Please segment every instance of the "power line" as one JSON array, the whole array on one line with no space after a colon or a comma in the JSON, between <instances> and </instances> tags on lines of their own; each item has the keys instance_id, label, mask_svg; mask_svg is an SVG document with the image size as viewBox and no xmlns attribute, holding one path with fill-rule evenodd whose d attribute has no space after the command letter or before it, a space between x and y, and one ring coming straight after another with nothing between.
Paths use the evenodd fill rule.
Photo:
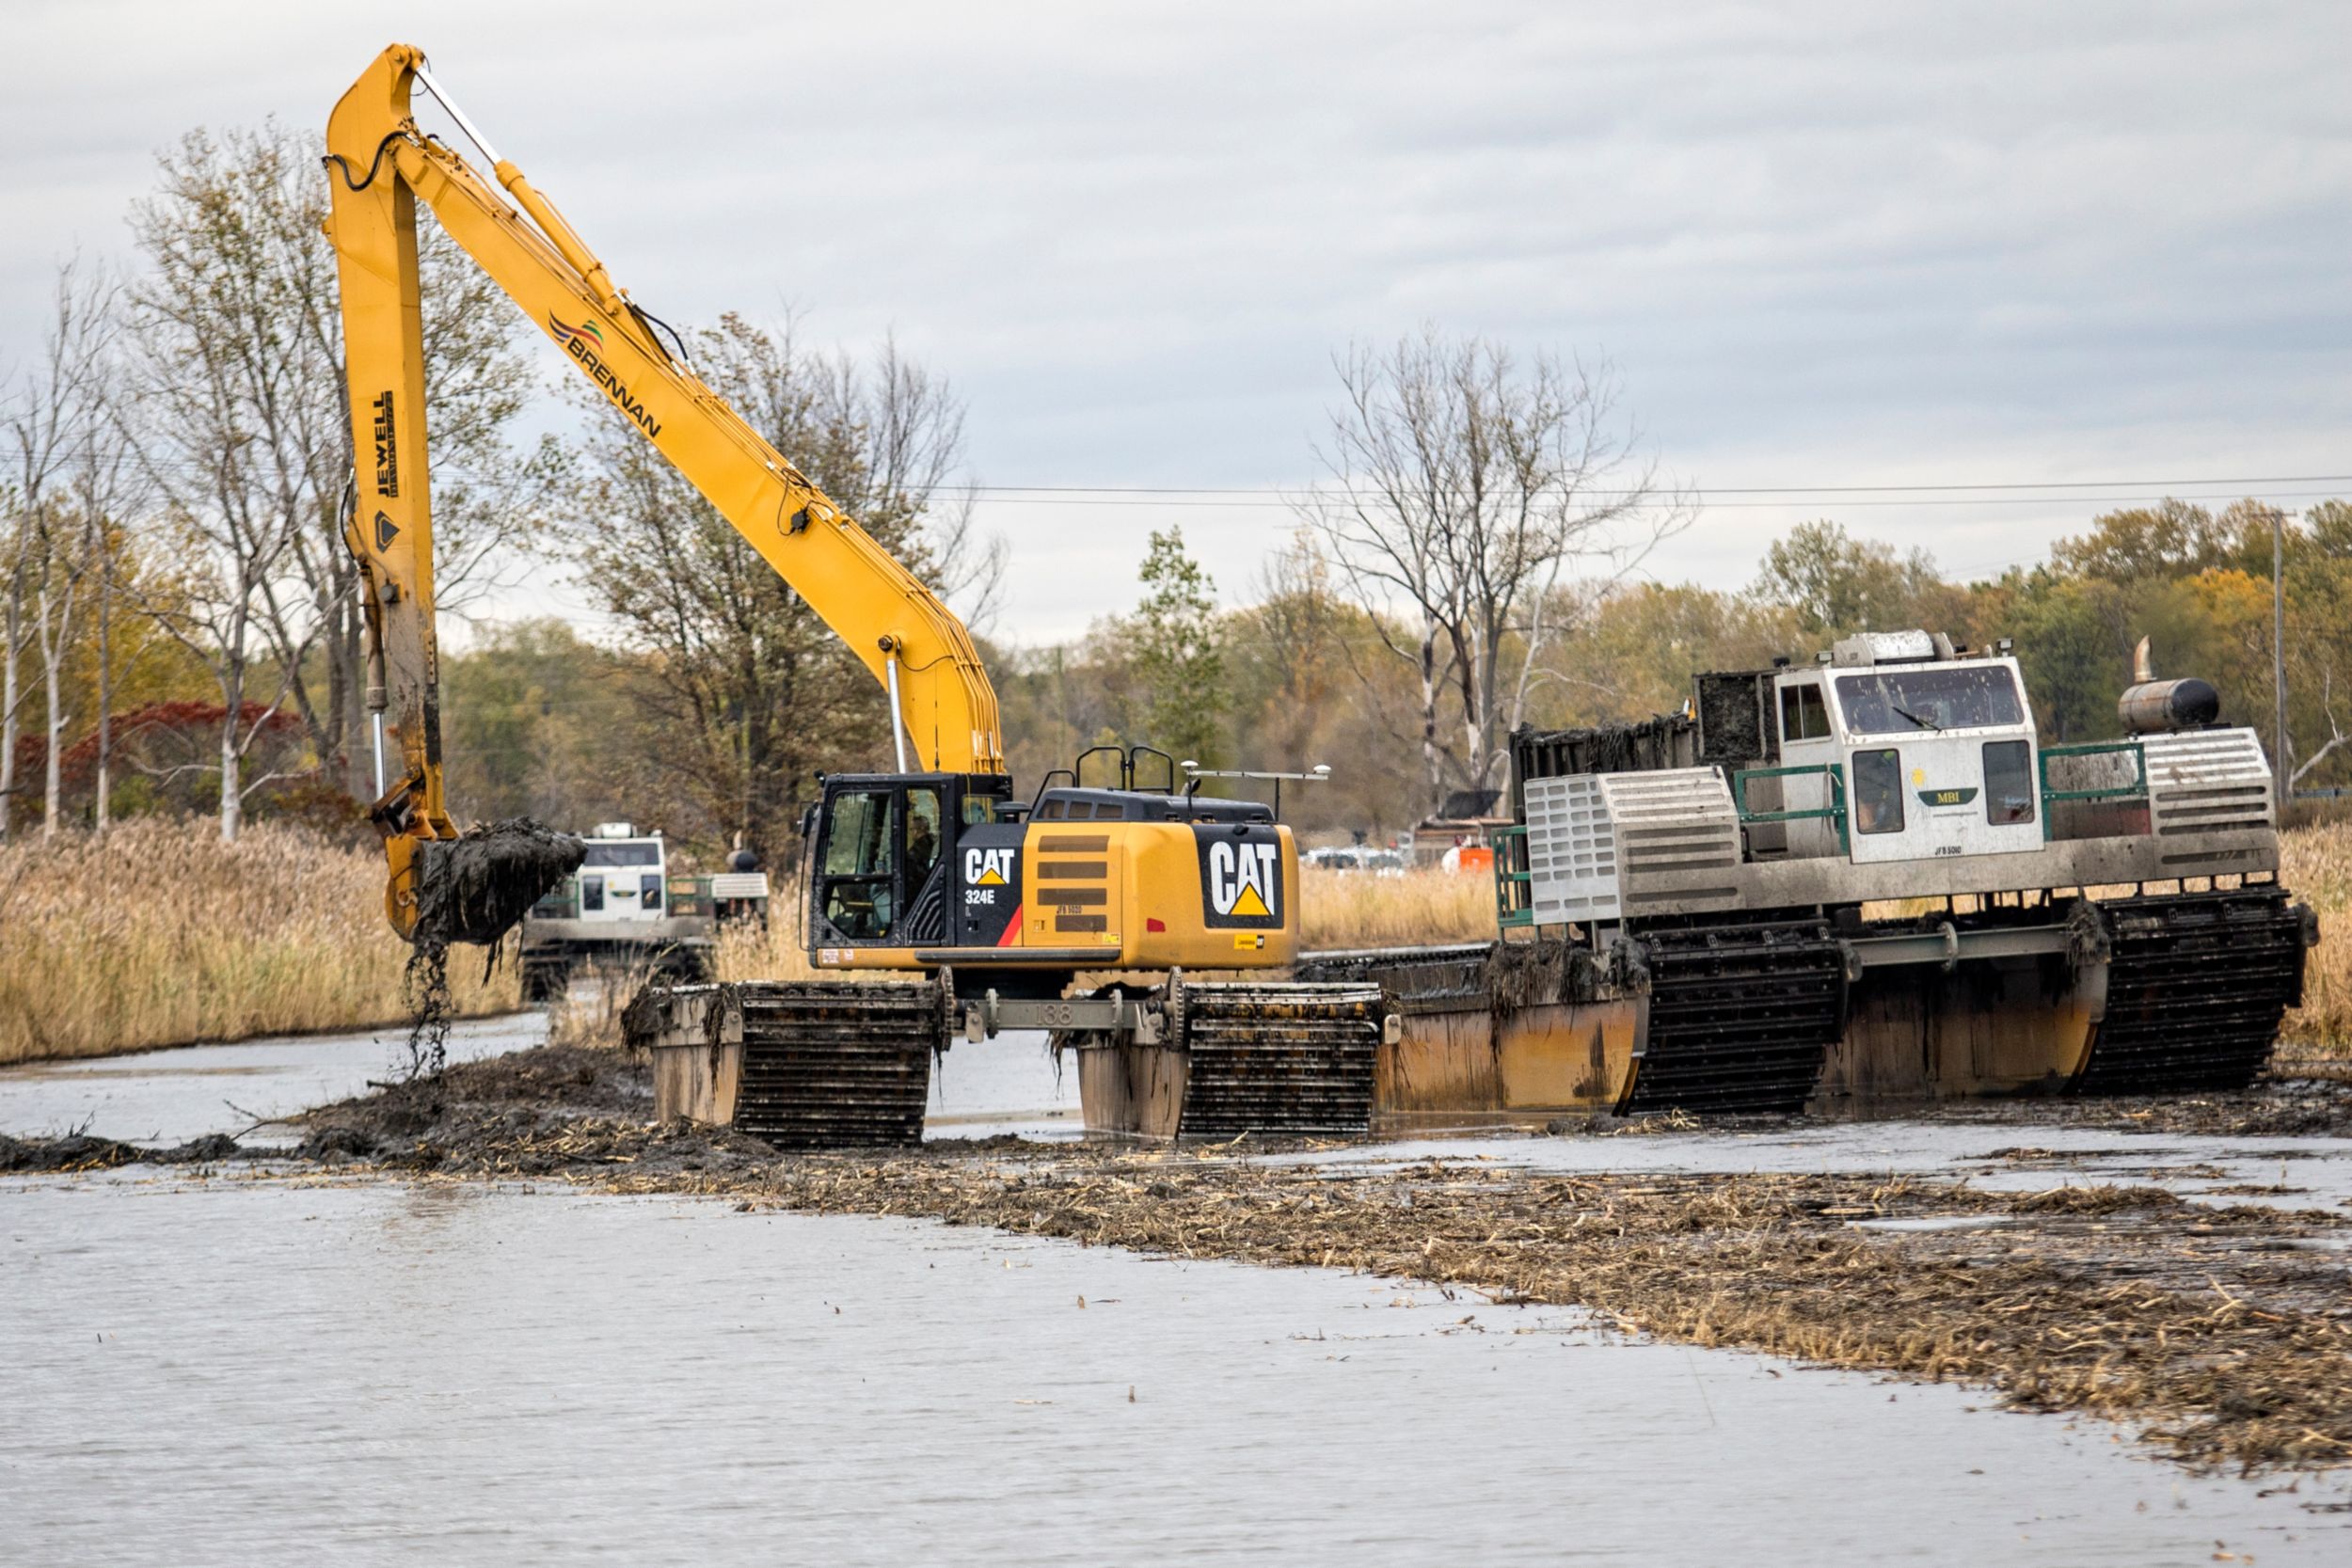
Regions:
<instances>
[{"instance_id":1,"label":"power line","mask_svg":"<svg viewBox=\"0 0 2352 1568\"><path fill-rule=\"evenodd\" d=\"M2012 506L2152 505L2169 499L2212 500L2218 497L2183 497L2176 494L1935 497L1915 499L1842 499L1828 503L1836 509ZM1341 499L1336 492L1311 492L1295 498L1249 500L1214 500L1104 499L1040 495L983 495L977 499L988 504L1152 509L1248 510L1293 510L1300 499ZM1702 510L1802 510L1807 500L1842 493L1833 490L1791 492L1788 500L1714 500L1711 492L1695 492L1691 503ZM2276 500L2309 500L2336 499L2339 490L2295 492L2265 491L2252 498ZM1627 492L1581 492L1596 501L1627 498Z\"/></svg>"},{"instance_id":2,"label":"power line","mask_svg":"<svg viewBox=\"0 0 2352 1568\"><path fill-rule=\"evenodd\" d=\"M1686 493L1707 504L1717 505L1716 497L1790 497L1954 495L2008 491L2067 492L2046 498L2079 502L2137 501L2151 498L2140 495L2090 496L2075 493L2088 491L2158 492L2153 499L2218 499L2177 497L2179 491L2196 489L2249 490L2289 485L2352 485L2352 473L2343 474L2149 479L1980 481L1902 483L1692 484ZM1249 498L1245 504L1287 503L1292 500L1346 497L1350 492L1327 480L1295 486L1274 485L1217 486L982 483L937 485L939 493L1014 498L1074 498L1069 504L1112 504L1090 501L1089 497ZM1674 492L1656 486L1637 490L1620 486L1593 486L1576 491L1597 500ZM150 460L148 467L205 479L216 477L208 467L183 459Z\"/></svg>"},{"instance_id":3,"label":"power line","mask_svg":"<svg viewBox=\"0 0 2352 1568\"><path fill-rule=\"evenodd\" d=\"M1889 494L2006 490L2057 491L2096 489L2167 490L2179 488L2352 483L2352 474L2341 475L2229 477L2199 479L2131 479L2082 481L1957 482L1923 483L1768 485L1693 485L1694 492L1704 495L1775 495ZM1275 496L1343 494L1311 485L1298 490L1271 486L1151 486L1103 484L1007 484L981 483L951 488L980 494L1165 495L1173 496ZM1596 489L1584 492L1598 497L1636 493L1620 489Z\"/></svg>"}]
</instances>

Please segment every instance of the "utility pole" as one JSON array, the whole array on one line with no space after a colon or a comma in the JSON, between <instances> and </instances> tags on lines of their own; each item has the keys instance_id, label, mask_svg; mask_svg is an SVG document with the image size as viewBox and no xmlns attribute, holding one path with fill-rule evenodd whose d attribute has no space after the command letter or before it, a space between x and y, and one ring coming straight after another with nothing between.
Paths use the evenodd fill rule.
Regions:
<instances>
[{"instance_id":1,"label":"utility pole","mask_svg":"<svg viewBox=\"0 0 2352 1568\"><path fill-rule=\"evenodd\" d=\"M2290 772L2287 736L2287 691L2285 678L2283 591L2283 511L2273 506L2271 513L2274 553L2274 767L2276 778L2276 810L2282 815L2289 800Z\"/></svg>"}]
</instances>

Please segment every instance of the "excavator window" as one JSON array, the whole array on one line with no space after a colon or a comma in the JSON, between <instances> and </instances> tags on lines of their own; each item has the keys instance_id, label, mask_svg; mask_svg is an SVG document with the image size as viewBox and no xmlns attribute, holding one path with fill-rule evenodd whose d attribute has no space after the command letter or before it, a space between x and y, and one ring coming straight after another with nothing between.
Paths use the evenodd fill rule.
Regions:
<instances>
[{"instance_id":1,"label":"excavator window","mask_svg":"<svg viewBox=\"0 0 2352 1568\"><path fill-rule=\"evenodd\" d=\"M888 937L896 917L895 791L884 789L845 791L832 798L819 865L824 879L823 909L824 918L845 940L876 941Z\"/></svg>"},{"instance_id":2,"label":"excavator window","mask_svg":"<svg viewBox=\"0 0 2352 1568\"><path fill-rule=\"evenodd\" d=\"M910 898L920 890L938 858L942 810L938 790L927 788L910 788L907 793L907 842L904 884Z\"/></svg>"}]
</instances>

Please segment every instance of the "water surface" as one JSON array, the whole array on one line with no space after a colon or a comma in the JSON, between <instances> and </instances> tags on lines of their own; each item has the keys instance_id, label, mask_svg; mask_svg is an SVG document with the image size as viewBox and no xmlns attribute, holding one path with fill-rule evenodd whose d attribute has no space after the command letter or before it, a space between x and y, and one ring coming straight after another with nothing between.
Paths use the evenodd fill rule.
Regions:
<instances>
[{"instance_id":1,"label":"water surface","mask_svg":"<svg viewBox=\"0 0 2352 1568\"><path fill-rule=\"evenodd\" d=\"M2208 1563L2220 1544L2269 1564L2352 1560L2352 1516L2307 1513L2322 1482L2287 1497L2139 1458L2104 1425L1969 1409L1982 1395L1800 1369L1747 1355L1616 1342L1568 1311L1492 1307L1334 1272L1173 1262L906 1220L738 1213L720 1203L595 1197L545 1189L145 1180L0 1180L0 1349L9 1417L0 1427L0 1512L12 1561L80 1563L907 1562L1794 1563Z\"/></svg>"}]
</instances>

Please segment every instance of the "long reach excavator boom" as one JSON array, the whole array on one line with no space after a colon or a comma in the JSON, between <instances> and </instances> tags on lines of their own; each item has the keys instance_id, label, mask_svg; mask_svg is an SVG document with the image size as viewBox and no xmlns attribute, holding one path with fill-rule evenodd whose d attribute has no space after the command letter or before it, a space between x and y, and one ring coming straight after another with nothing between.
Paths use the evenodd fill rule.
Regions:
<instances>
[{"instance_id":1,"label":"long reach excavator boom","mask_svg":"<svg viewBox=\"0 0 2352 1568\"><path fill-rule=\"evenodd\" d=\"M1091 1123L1160 1133L1342 1132L1366 1126L1384 1018L1378 990L1358 981L1188 980L1184 974L1280 971L1296 958L1298 861L1295 838L1263 803L1204 798L1166 752L1097 746L1021 801L1005 771L997 701L966 629L953 613L692 372L677 337L627 296L570 225L459 111L413 47L390 47L342 98L328 123L329 231L339 258L356 473L347 533L365 579L380 794L372 813L389 854L388 914L422 952L457 941L491 942L585 854L585 845L522 823L459 834L442 798L416 202L420 201L571 362L861 657L887 691L898 767L892 773L827 775L806 821L805 947L818 971L898 971L888 983L850 977L650 988L628 1007L631 1036L737 1043L727 1105L667 1106L786 1145L905 1142L920 1138L932 1063L956 1033L975 1041L1006 1030L1047 1030L1080 1052ZM413 119L410 94L421 84L486 162L490 178ZM1107 753L1116 778L1092 788L1081 775ZM398 776L385 780L384 721L397 743ZM1081 990L1086 974L1117 974L1119 985Z\"/></svg>"},{"instance_id":2,"label":"long reach excavator boom","mask_svg":"<svg viewBox=\"0 0 2352 1568\"><path fill-rule=\"evenodd\" d=\"M665 456L862 659L890 693L900 756L939 773L1001 776L1004 768L996 697L965 626L934 594L690 370L680 345L637 307L548 199L496 151L430 74L421 49L394 44L342 97L328 121L329 232L338 259L357 483L346 535L363 576L379 798L372 811L391 863L387 912L404 937L415 933L419 845L458 835L443 798L416 202L421 199L450 235L563 351L571 364ZM412 87L423 85L489 163L494 185L453 147L419 127L411 109ZM397 771L386 777L386 731L397 745Z\"/></svg>"}]
</instances>

